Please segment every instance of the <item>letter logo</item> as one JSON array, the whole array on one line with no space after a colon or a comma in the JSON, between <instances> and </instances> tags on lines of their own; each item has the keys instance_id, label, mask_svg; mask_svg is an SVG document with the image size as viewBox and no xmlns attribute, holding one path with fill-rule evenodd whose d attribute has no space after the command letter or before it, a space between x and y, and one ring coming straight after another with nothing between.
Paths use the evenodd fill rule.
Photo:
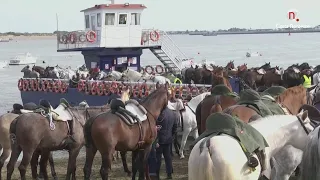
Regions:
<instances>
[{"instance_id":1,"label":"letter logo","mask_svg":"<svg viewBox=\"0 0 320 180\"><path fill-rule=\"evenodd\" d=\"M296 12L292 11L289 11L288 14L288 19L290 20L294 20L298 22L299 22L299 18L296 17Z\"/></svg>"}]
</instances>

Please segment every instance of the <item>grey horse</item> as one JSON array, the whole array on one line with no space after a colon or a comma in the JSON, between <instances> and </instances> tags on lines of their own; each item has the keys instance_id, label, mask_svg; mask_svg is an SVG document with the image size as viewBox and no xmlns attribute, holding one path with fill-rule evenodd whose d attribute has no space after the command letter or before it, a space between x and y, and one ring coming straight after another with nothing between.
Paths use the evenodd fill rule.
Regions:
<instances>
[{"instance_id":1,"label":"grey horse","mask_svg":"<svg viewBox=\"0 0 320 180\"><path fill-rule=\"evenodd\" d=\"M39 78L40 74L38 72L31 70L30 69L29 65L26 66L20 71L24 73L23 79L24 78Z\"/></svg>"}]
</instances>

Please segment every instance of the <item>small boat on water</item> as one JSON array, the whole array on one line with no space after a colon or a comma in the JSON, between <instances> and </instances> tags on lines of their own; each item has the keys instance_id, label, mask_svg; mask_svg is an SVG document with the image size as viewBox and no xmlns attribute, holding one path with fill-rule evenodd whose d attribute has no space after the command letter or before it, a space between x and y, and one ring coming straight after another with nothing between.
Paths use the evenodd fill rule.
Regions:
<instances>
[{"instance_id":1,"label":"small boat on water","mask_svg":"<svg viewBox=\"0 0 320 180\"><path fill-rule=\"evenodd\" d=\"M0 42L9 42L11 40L7 39L4 39L0 38Z\"/></svg>"},{"instance_id":2,"label":"small boat on water","mask_svg":"<svg viewBox=\"0 0 320 180\"><path fill-rule=\"evenodd\" d=\"M29 53L21 54L20 54L10 59L9 65L22 65L35 64L37 60L37 57L32 56L31 53L27 52Z\"/></svg>"},{"instance_id":3,"label":"small boat on water","mask_svg":"<svg viewBox=\"0 0 320 180\"><path fill-rule=\"evenodd\" d=\"M210 32L203 34L203 36L217 36L217 33L213 32Z\"/></svg>"},{"instance_id":4,"label":"small boat on water","mask_svg":"<svg viewBox=\"0 0 320 180\"><path fill-rule=\"evenodd\" d=\"M255 57L262 56L262 54L258 52L251 53L247 52L246 55L246 57Z\"/></svg>"}]
</instances>

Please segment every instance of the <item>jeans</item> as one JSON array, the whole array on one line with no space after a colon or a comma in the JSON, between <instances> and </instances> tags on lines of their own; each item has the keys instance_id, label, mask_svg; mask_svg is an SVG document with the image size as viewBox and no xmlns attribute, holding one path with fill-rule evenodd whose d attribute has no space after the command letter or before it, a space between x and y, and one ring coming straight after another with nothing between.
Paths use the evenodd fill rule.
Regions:
<instances>
[{"instance_id":1,"label":"jeans","mask_svg":"<svg viewBox=\"0 0 320 180\"><path fill-rule=\"evenodd\" d=\"M148 159L149 175L152 176L157 176L157 163L156 150L155 145L152 145L152 147L149 154Z\"/></svg>"},{"instance_id":2,"label":"jeans","mask_svg":"<svg viewBox=\"0 0 320 180\"><path fill-rule=\"evenodd\" d=\"M157 174L159 175L160 170L161 166L162 154L163 154L165 161L167 175L171 175L173 171L172 164L172 159L170 149L171 144L160 144L160 146L156 149L157 165Z\"/></svg>"}]
</instances>

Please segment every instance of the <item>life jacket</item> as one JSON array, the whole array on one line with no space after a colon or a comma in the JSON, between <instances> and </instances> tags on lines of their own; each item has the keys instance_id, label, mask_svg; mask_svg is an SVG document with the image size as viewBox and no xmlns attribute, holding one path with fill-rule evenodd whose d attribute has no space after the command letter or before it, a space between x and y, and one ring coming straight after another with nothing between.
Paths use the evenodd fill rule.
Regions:
<instances>
[{"instance_id":1,"label":"life jacket","mask_svg":"<svg viewBox=\"0 0 320 180\"><path fill-rule=\"evenodd\" d=\"M179 84L177 83L182 84L182 82L179 78L175 78L174 80L174 84Z\"/></svg>"},{"instance_id":2,"label":"life jacket","mask_svg":"<svg viewBox=\"0 0 320 180\"><path fill-rule=\"evenodd\" d=\"M304 81L303 86L306 88L310 88L311 86L311 77L309 77L305 75L303 75Z\"/></svg>"}]
</instances>

